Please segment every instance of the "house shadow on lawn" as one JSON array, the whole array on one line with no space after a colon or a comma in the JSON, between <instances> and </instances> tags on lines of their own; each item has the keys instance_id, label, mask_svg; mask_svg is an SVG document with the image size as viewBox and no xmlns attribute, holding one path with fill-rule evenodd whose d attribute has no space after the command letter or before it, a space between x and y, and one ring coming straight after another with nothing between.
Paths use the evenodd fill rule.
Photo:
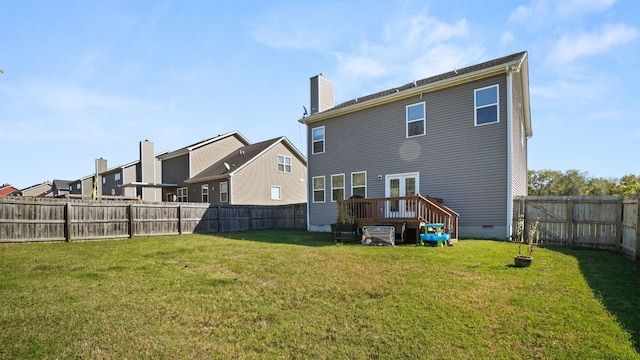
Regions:
<instances>
[{"instance_id":1,"label":"house shadow on lawn","mask_svg":"<svg viewBox=\"0 0 640 360\"><path fill-rule=\"evenodd\" d=\"M225 232L211 234L220 237L230 239L277 244L285 244L315 247L334 246L335 244L330 233L310 232L299 230L251 230L253 231Z\"/></svg>"},{"instance_id":2,"label":"house shadow on lawn","mask_svg":"<svg viewBox=\"0 0 640 360\"><path fill-rule=\"evenodd\" d=\"M636 351L640 351L640 264L626 258L621 254L617 252L580 247L571 247L553 246L548 249L574 257L578 260L580 269L585 279L596 297L598 297L610 313L614 315L627 332L631 335Z\"/></svg>"}]
</instances>

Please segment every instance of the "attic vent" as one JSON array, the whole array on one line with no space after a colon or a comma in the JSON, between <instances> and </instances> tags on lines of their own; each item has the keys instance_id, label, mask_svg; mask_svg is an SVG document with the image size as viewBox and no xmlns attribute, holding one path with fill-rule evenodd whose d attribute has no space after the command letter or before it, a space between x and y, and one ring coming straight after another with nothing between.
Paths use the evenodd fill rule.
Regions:
<instances>
[{"instance_id":1,"label":"attic vent","mask_svg":"<svg viewBox=\"0 0 640 360\"><path fill-rule=\"evenodd\" d=\"M242 155L246 154L245 153L245 150L241 150L243 149L239 150L239 154Z\"/></svg>"}]
</instances>

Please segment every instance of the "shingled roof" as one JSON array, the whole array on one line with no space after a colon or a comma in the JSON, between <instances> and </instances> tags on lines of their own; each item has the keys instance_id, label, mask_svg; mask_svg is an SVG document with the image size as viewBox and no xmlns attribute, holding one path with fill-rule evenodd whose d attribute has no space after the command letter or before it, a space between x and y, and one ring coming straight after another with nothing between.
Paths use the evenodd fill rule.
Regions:
<instances>
[{"instance_id":1,"label":"shingled roof","mask_svg":"<svg viewBox=\"0 0 640 360\"><path fill-rule=\"evenodd\" d=\"M425 88L438 83L445 83L469 76L475 73L481 73L485 70L491 69L501 65L506 65L512 63L521 62L527 57L527 51L520 52L474 65L415 81L404 85L346 101L326 110L312 115L306 118L300 120L300 122L307 123L313 122L314 118L324 118L327 116L331 117L331 113L340 110L360 105L361 106L371 101L405 93L410 94L413 89Z\"/></svg>"},{"instance_id":2,"label":"shingled roof","mask_svg":"<svg viewBox=\"0 0 640 360\"><path fill-rule=\"evenodd\" d=\"M272 146L281 141L286 142L292 149L292 151L296 153L306 162L303 155L298 152L288 141L285 136L272 139L249 145L239 148L184 182L186 183L198 183L223 178L240 169L257 157ZM229 170L225 165L225 163L229 165Z\"/></svg>"}]
</instances>

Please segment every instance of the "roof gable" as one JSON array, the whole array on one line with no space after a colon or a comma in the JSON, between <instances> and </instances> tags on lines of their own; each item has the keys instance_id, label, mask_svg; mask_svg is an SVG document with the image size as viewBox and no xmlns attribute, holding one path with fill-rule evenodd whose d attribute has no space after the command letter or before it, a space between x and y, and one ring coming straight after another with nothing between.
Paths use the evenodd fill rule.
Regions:
<instances>
[{"instance_id":1,"label":"roof gable","mask_svg":"<svg viewBox=\"0 0 640 360\"><path fill-rule=\"evenodd\" d=\"M276 138L249 145L240 148L234 151L191 178L184 182L189 183L195 183L224 178L239 171L260 156L269 149L279 143L283 143L298 157L306 164L306 158L284 137Z\"/></svg>"}]
</instances>

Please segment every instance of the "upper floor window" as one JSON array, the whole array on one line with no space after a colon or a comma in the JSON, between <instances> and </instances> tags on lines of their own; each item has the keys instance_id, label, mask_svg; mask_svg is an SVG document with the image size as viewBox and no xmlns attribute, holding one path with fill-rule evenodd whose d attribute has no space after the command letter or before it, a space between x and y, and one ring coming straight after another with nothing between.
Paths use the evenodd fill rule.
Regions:
<instances>
[{"instance_id":1,"label":"upper floor window","mask_svg":"<svg viewBox=\"0 0 640 360\"><path fill-rule=\"evenodd\" d=\"M188 188L186 187L182 187L184 188L179 188L177 192L177 201L180 202L187 202L188 200Z\"/></svg>"},{"instance_id":2,"label":"upper floor window","mask_svg":"<svg viewBox=\"0 0 640 360\"><path fill-rule=\"evenodd\" d=\"M332 175L331 178L332 198L332 202L335 202L340 199L344 199L345 189L345 175L343 174L338 174L336 175Z\"/></svg>"},{"instance_id":3,"label":"upper floor window","mask_svg":"<svg viewBox=\"0 0 640 360\"><path fill-rule=\"evenodd\" d=\"M201 186L202 200L203 203L208 203L209 201L209 189L207 184Z\"/></svg>"},{"instance_id":4,"label":"upper floor window","mask_svg":"<svg viewBox=\"0 0 640 360\"><path fill-rule=\"evenodd\" d=\"M410 137L423 135L426 133L425 112L425 102L420 103L407 106L407 137Z\"/></svg>"},{"instance_id":5,"label":"upper floor window","mask_svg":"<svg viewBox=\"0 0 640 360\"><path fill-rule=\"evenodd\" d=\"M325 202L325 177L323 176L319 176L317 177L313 177L312 181L313 183L313 201L314 203L318 203Z\"/></svg>"},{"instance_id":6,"label":"upper floor window","mask_svg":"<svg viewBox=\"0 0 640 360\"><path fill-rule=\"evenodd\" d=\"M492 86L486 87L474 90L475 116L475 126L494 123L499 121L499 85L494 85Z\"/></svg>"},{"instance_id":7,"label":"upper floor window","mask_svg":"<svg viewBox=\"0 0 640 360\"><path fill-rule=\"evenodd\" d=\"M325 128L326 127L323 126L312 129L312 153L315 154L324 153L325 149Z\"/></svg>"},{"instance_id":8,"label":"upper floor window","mask_svg":"<svg viewBox=\"0 0 640 360\"><path fill-rule=\"evenodd\" d=\"M220 185L220 202L227 202L229 201L228 192L228 182L221 182Z\"/></svg>"},{"instance_id":9,"label":"upper floor window","mask_svg":"<svg viewBox=\"0 0 640 360\"><path fill-rule=\"evenodd\" d=\"M351 174L351 187L352 185L351 192L352 196L358 196L366 199L366 172L355 172Z\"/></svg>"},{"instance_id":10,"label":"upper floor window","mask_svg":"<svg viewBox=\"0 0 640 360\"><path fill-rule=\"evenodd\" d=\"M279 172L282 172L291 173L292 169L292 161L291 157L282 155L278 155L277 158L277 168Z\"/></svg>"}]
</instances>

